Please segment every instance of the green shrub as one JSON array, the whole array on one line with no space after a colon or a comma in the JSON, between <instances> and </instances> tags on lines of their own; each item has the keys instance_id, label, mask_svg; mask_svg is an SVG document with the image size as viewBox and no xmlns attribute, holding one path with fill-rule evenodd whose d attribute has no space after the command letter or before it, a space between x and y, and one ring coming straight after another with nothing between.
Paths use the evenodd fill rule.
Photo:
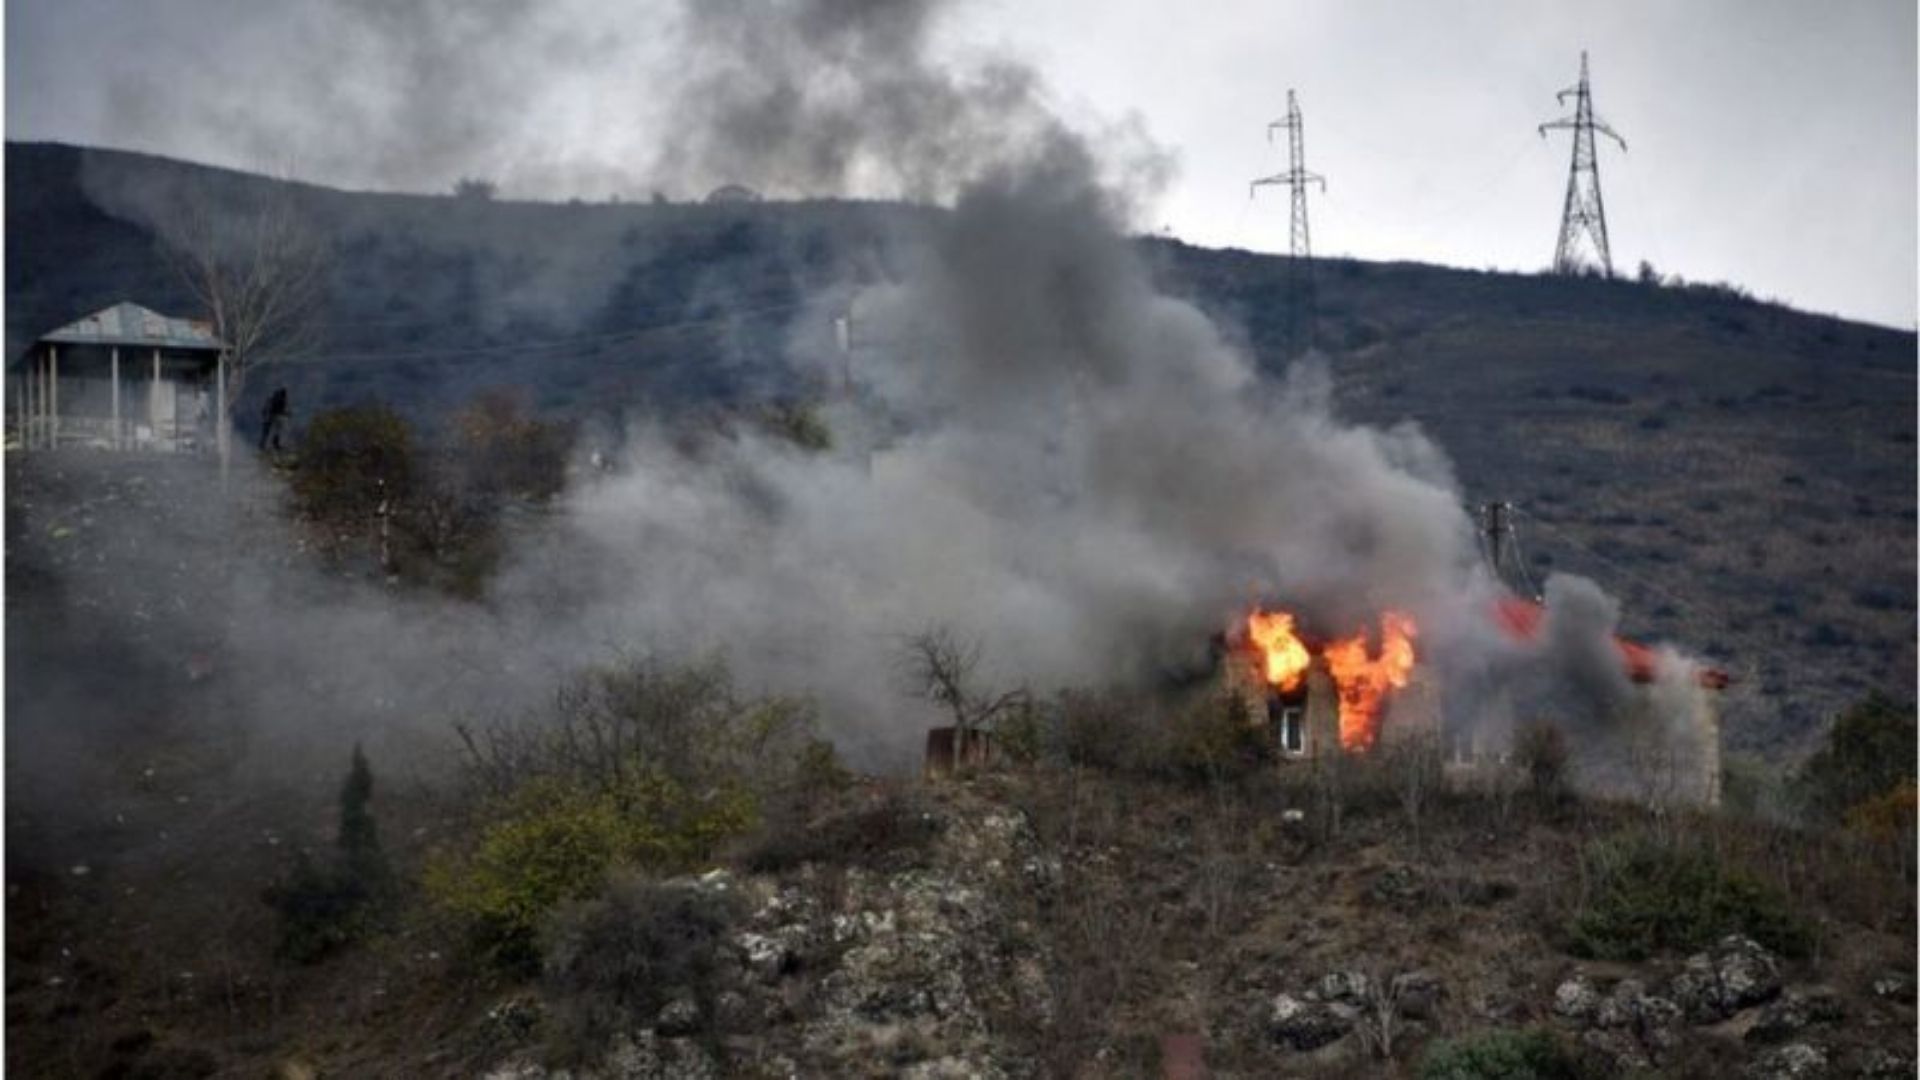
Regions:
<instances>
[{"instance_id":1,"label":"green shrub","mask_svg":"<svg viewBox=\"0 0 1920 1080\"><path fill-rule=\"evenodd\" d=\"M478 396L454 417L447 438L422 446L405 418L377 403L332 409L318 414L305 432L290 481L296 514L316 529L319 547L333 557L377 551L381 572L409 584L434 588L465 599L479 599L504 553L500 512L510 498L538 502L553 498L564 486L572 429L528 417L516 399L501 391Z\"/></svg>"},{"instance_id":2,"label":"green shrub","mask_svg":"<svg viewBox=\"0 0 1920 1080\"><path fill-rule=\"evenodd\" d=\"M1030 766L1038 763L1046 753L1048 740L1047 709L1038 702L1029 700L1021 702L1002 715L995 724L992 735L995 752L1000 759L1017 766Z\"/></svg>"},{"instance_id":3,"label":"green shrub","mask_svg":"<svg viewBox=\"0 0 1920 1080\"><path fill-rule=\"evenodd\" d=\"M261 899L280 916L276 956L297 964L313 964L358 939L368 927L363 913L369 895L356 881L336 868L315 865L310 858L301 853L289 878L265 889Z\"/></svg>"},{"instance_id":4,"label":"green shrub","mask_svg":"<svg viewBox=\"0 0 1920 1080\"><path fill-rule=\"evenodd\" d=\"M1587 958L1637 961L1661 951L1701 949L1726 934L1742 933L1777 951L1793 956L1805 955L1812 943L1809 923L1792 910L1784 896L1703 846L1632 833L1591 842L1581 857L1589 895L1568 923L1569 951Z\"/></svg>"},{"instance_id":5,"label":"green shrub","mask_svg":"<svg viewBox=\"0 0 1920 1080\"><path fill-rule=\"evenodd\" d=\"M761 425L770 434L808 452L822 452L833 448L833 432L814 405L805 402L783 401L767 406L760 414Z\"/></svg>"},{"instance_id":6,"label":"green shrub","mask_svg":"<svg viewBox=\"0 0 1920 1080\"><path fill-rule=\"evenodd\" d=\"M723 842L745 831L758 821L754 796L736 782L691 790L660 771L635 764L625 784L605 791L553 776L529 781L492 814L471 852L439 855L428 864L425 883L430 898L465 924L473 944L485 958L507 969L526 970L536 961L535 934L542 920L559 905L595 896L615 868L628 867L668 873L693 869L710 859Z\"/></svg>"},{"instance_id":7,"label":"green shrub","mask_svg":"<svg viewBox=\"0 0 1920 1080\"><path fill-rule=\"evenodd\" d=\"M383 505L390 508L411 494L418 470L412 428L400 415L382 405L367 404L324 411L315 416L302 436L296 469L291 481L297 507L303 517L330 527L359 531L369 529Z\"/></svg>"},{"instance_id":8,"label":"green shrub","mask_svg":"<svg viewBox=\"0 0 1920 1080\"><path fill-rule=\"evenodd\" d=\"M596 897L562 907L547 922L541 934L543 981L550 1010L547 1039L550 1054L559 1064L576 1065L602 1056L615 1033L647 1025L675 995L690 994L699 1010L698 1026L708 1026L727 932L740 913L741 903L731 893L681 884L654 883L633 875L619 875Z\"/></svg>"},{"instance_id":9,"label":"green shrub","mask_svg":"<svg viewBox=\"0 0 1920 1080\"><path fill-rule=\"evenodd\" d=\"M1209 695L1169 718L1167 764L1183 779L1208 779L1240 776L1272 758L1275 749L1271 729L1254 711L1257 705L1237 690L1221 695Z\"/></svg>"},{"instance_id":10,"label":"green shrub","mask_svg":"<svg viewBox=\"0 0 1920 1080\"><path fill-rule=\"evenodd\" d=\"M1796 779L1796 790L1813 819L1826 823L1841 823L1853 807L1896 790L1903 782L1911 784L1915 775L1916 731L1914 712L1875 692L1837 718L1823 747L1808 759Z\"/></svg>"},{"instance_id":11,"label":"green shrub","mask_svg":"<svg viewBox=\"0 0 1920 1080\"><path fill-rule=\"evenodd\" d=\"M1579 1080L1600 1074L1590 1068L1549 1031L1535 1029L1527 1030L1495 1030L1455 1040L1440 1041L1432 1045L1423 1058L1418 1074L1421 1080Z\"/></svg>"},{"instance_id":12,"label":"green shrub","mask_svg":"<svg viewBox=\"0 0 1920 1080\"><path fill-rule=\"evenodd\" d=\"M813 711L804 701L775 697L742 700L734 694L725 664L717 660L675 666L644 659L592 667L563 684L550 713L476 731L462 727L468 778L478 793L474 831L468 841L431 859L425 882L431 899L465 925L482 955L509 968L527 969L536 959L534 932L542 919L559 905L590 898L618 868L675 874L712 861L721 848L759 825L768 807L797 818L848 782L830 747L813 736Z\"/></svg>"}]
</instances>

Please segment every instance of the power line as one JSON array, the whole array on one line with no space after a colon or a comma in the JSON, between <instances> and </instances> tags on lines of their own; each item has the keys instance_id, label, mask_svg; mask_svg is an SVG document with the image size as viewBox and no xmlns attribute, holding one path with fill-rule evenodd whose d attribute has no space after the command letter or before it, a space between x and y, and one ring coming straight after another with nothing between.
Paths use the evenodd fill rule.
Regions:
<instances>
[{"instance_id":1,"label":"power line","mask_svg":"<svg viewBox=\"0 0 1920 1080\"><path fill-rule=\"evenodd\" d=\"M1600 132L1615 140L1625 153L1626 141L1593 113L1586 51L1582 52L1578 86L1560 91L1556 97L1563 106L1570 95L1576 99L1574 115L1539 125L1538 131L1543 139L1549 129L1569 129L1574 133L1569 177L1553 268L1557 274L1578 274L1581 268L1580 241L1583 236L1588 240L1606 277L1614 276L1600 185L1594 132Z\"/></svg>"},{"instance_id":2,"label":"power line","mask_svg":"<svg viewBox=\"0 0 1920 1080\"><path fill-rule=\"evenodd\" d=\"M621 331L546 340L499 342L482 345L434 347L426 349L329 353L285 361L280 364L323 365L373 363L405 363L477 357L507 353L539 353L594 346L605 346L734 322L739 319L797 311L806 306L797 302L756 308L733 310L723 315L657 324Z\"/></svg>"}]
</instances>

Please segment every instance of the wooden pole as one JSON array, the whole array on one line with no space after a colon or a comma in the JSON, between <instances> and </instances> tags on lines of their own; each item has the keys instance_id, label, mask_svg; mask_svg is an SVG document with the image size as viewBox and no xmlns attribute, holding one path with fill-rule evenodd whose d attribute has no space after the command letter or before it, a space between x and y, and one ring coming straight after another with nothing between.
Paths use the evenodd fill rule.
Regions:
<instances>
[{"instance_id":1,"label":"wooden pole","mask_svg":"<svg viewBox=\"0 0 1920 1080\"><path fill-rule=\"evenodd\" d=\"M120 403L120 368L118 346L111 348L110 361L111 374L112 436L111 443L114 450L123 449Z\"/></svg>"},{"instance_id":2,"label":"wooden pole","mask_svg":"<svg viewBox=\"0 0 1920 1080\"><path fill-rule=\"evenodd\" d=\"M161 352L157 347L153 352L152 378L149 394L149 422L157 449L161 444L161 434L159 422L159 403L161 383Z\"/></svg>"},{"instance_id":3,"label":"wooden pole","mask_svg":"<svg viewBox=\"0 0 1920 1080\"><path fill-rule=\"evenodd\" d=\"M227 353L224 349L219 352L216 376L217 386L217 406L215 415L217 427L217 443L220 460L221 481L224 488L227 482L229 467L229 427L227 411Z\"/></svg>"},{"instance_id":4,"label":"wooden pole","mask_svg":"<svg viewBox=\"0 0 1920 1080\"><path fill-rule=\"evenodd\" d=\"M49 414L51 429L49 447L56 450L60 433L58 356L57 347L49 345L50 384L50 405Z\"/></svg>"}]
</instances>

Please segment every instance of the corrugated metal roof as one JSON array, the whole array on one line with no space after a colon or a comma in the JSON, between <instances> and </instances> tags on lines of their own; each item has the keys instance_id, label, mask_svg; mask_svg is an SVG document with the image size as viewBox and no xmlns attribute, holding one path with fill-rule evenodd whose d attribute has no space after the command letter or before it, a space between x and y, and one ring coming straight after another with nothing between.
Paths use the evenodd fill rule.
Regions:
<instances>
[{"instance_id":1,"label":"corrugated metal roof","mask_svg":"<svg viewBox=\"0 0 1920 1080\"><path fill-rule=\"evenodd\" d=\"M38 341L46 343L109 346L148 346L177 349L218 351L226 346L212 332L210 324L202 321L166 316L131 302L121 302L44 335Z\"/></svg>"}]
</instances>

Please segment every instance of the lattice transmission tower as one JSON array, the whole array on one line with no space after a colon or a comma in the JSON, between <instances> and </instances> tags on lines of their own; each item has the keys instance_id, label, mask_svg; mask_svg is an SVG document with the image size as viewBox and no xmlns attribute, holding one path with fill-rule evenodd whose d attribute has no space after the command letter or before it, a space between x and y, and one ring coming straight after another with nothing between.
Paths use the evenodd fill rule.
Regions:
<instances>
[{"instance_id":1,"label":"lattice transmission tower","mask_svg":"<svg viewBox=\"0 0 1920 1080\"><path fill-rule=\"evenodd\" d=\"M1560 274L1579 274L1582 266L1581 239L1586 238L1605 276L1612 277L1613 273L1594 136L1597 131L1615 140L1625 153L1626 141L1593 113L1586 51L1582 51L1578 86L1558 92L1557 99L1564 106L1569 95L1576 99L1574 115L1538 125L1542 139L1551 128L1573 130L1572 158L1553 270Z\"/></svg>"},{"instance_id":2,"label":"lattice transmission tower","mask_svg":"<svg viewBox=\"0 0 1920 1080\"><path fill-rule=\"evenodd\" d=\"M1287 130L1289 146L1289 167L1285 172L1253 180L1250 186L1250 199L1263 184L1285 186L1291 189L1291 229L1288 274L1288 348L1290 357L1312 347L1315 316L1315 298L1307 196L1308 185L1317 183L1324 194L1326 187L1325 178L1306 169L1303 145L1303 123L1295 92L1289 88L1286 118L1268 124L1267 134L1270 143L1276 130Z\"/></svg>"}]
</instances>

